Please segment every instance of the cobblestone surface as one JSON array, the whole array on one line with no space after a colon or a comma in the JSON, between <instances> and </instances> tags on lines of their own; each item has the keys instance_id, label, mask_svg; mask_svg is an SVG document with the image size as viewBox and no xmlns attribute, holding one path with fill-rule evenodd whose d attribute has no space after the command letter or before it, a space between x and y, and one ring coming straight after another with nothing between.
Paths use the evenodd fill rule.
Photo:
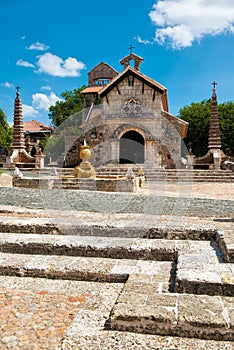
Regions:
<instances>
[{"instance_id":1,"label":"cobblestone surface","mask_svg":"<svg viewBox=\"0 0 234 350\"><path fill-rule=\"evenodd\" d=\"M111 285L85 282L61 281L27 278L5 277L0 277L0 313L1 317L0 334L0 350L10 349L31 350L50 350L61 349L61 341L78 313L85 308L87 303L92 306L94 311L98 298L106 303L111 296L116 298L121 288L120 284Z\"/></svg>"},{"instance_id":2,"label":"cobblestone surface","mask_svg":"<svg viewBox=\"0 0 234 350\"><path fill-rule=\"evenodd\" d=\"M49 212L55 208L62 210L79 210L91 212L118 213L138 213L156 215L199 216L200 217L216 217L233 218L234 206L234 198L227 200L222 199L186 197L183 193L179 193L177 197L166 197L158 195L144 193L140 195L123 193L112 193L66 190L46 190L11 188L1 188L0 195L0 202L6 205L14 205L34 209L45 209Z\"/></svg>"},{"instance_id":3,"label":"cobblestone surface","mask_svg":"<svg viewBox=\"0 0 234 350\"><path fill-rule=\"evenodd\" d=\"M0 336L1 338L0 345L0 349L8 348L13 349L51 349L61 342L62 337L77 313L89 296L89 294L83 294L78 292L73 295L67 295L58 291L57 293L51 293L46 290L42 290L38 292L32 292L28 290L21 291L2 288L0 290L0 310L2 319ZM28 338L30 335L30 341Z\"/></svg>"}]
</instances>

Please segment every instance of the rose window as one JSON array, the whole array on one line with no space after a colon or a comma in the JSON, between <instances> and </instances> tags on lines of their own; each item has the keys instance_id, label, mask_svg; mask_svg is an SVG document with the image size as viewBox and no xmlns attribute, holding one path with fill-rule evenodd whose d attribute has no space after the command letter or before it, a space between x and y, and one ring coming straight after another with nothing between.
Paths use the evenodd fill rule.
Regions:
<instances>
[{"instance_id":1,"label":"rose window","mask_svg":"<svg viewBox=\"0 0 234 350\"><path fill-rule=\"evenodd\" d=\"M122 109L122 111L130 117L133 118L137 116L137 115L141 113L141 108L140 104L137 100L133 99L129 99L131 100L126 101Z\"/></svg>"}]
</instances>

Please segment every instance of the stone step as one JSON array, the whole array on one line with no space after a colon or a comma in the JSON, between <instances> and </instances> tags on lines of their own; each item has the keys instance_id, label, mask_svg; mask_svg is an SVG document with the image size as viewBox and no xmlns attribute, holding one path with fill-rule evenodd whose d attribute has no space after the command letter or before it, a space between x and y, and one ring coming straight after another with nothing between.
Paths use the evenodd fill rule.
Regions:
<instances>
[{"instance_id":1,"label":"stone step","mask_svg":"<svg viewBox=\"0 0 234 350\"><path fill-rule=\"evenodd\" d=\"M175 291L179 293L199 294L227 296L234 297L234 264L223 262L225 261L218 261L217 257L213 256L209 256L212 251L203 250L197 254L192 254L191 251L186 254L181 253L181 254L178 258L176 269Z\"/></svg>"},{"instance_id":2,"label":"stone step","mask_svg":"<svg viewBox=\"0 0 234 350\"><path fill-rule=\"evenodd\" d=\"M227 228L224 230L219 232L219 233L217 236L216 241L218 245L223 252L225 256L227 261L231 263L234 263L234 232L233 228ZM229 221L231 225L233 225L234 219L229 219L231 220L227 220L228 223Z\"/></svg>"},{"instance_id":3,"label":"stone step","mask_svg":"<svg viewBox=\"0 0 234 350\"><path fill-rule=\"evenodd\" d=\"M128 265L134 264L136 260L159 261L165 262L169 261L173 264L171 270L171 277L167 277L167 284L172 283L171 291L182 293L234 296L234 264L225 263L226 259L221 250L213 242L213 247L210 242L162 240L112 238L108 237L96 237L90 236L84 237L68 236L25 234L0 233L0 250L2 254L16 254L17 258L22 254L21 256L30 255L30 259L34 255L42 260L44 255L45 262L52 255L56 256L55 259L62 259L68 257L83 257L84 264L87 263L85 259L98 258L93 260L96 264L101 259L106 262L113 259L123 265L125 260L128 261L126 267L128 270ZM156 272L148 270L149 275Z\"/></svg>"},{"instance_id":4,"label":"stone step","mask_svg":"<svg viewBox=\"0 0 234 350\"><path fill-rule=\"evenodd\" d=\"M93 179L81 179L73 178L67 177L69 178L65 178L55 179L53 182L53 189L67 189L86 190L95 190L95 181L94 183Z\"/></svg>"},{"instance_id":5,"label":"stone step","mask_svg":"<svg viewBox=\"0 0 234 350\"><path fill-rule=\"evenodd\" d=\"M232 171L220 170L208 170L200 171L202 170L173 169L153 169L143 168L142 170L145 176L146 180L150 182L153 181L170 181L168 182L175 181L175 182L180 181L186 182L184 181L192 182L190 181L199 182L234 182L234 174ZM104 176L113 175L117 176L118 175L125 175L127 167L114 167L112 168L104 167L96 170L99 176L103 175ZM133 171L138 174L140 168L132 167Z\"/></svg>"},{"instance_id":6,"label":"stone step","mask_svg":"<svg viewBox=\"0 0 234 350\"><path fill-rule=\"evenodd\" d=\"M211 182L216 183L216 182L223 183L233 183L234 181L234 177L232 178L213 178L209 177L203 178L205 177L189 178L166 178L154 177L153 177L146 178L146 181L151 182L157 182L159 181L177 183L196 182L202 182L207 183Z\"/></svg>"},{"instance_id":7,"label":"stone step","mask_svg":"<svg viewBox=\"0 0 234 350\"><path fill-rule=\"evenodd\" d=\"M106 328L112 330L161 335L164 336L175 336L193 338L234 341L234 323L233 298L202 295L196 295L164 293L159 294L151 283L146 283L136 287L127 282L124 288L111 312L109 320L106 323Z\"/></svg>"},{"instance_id":8,"label":"stone step","mask_svg":"<svg viewBox=\"0 0 234 350\"><path fill-rule=\"evenodd\" d=\"M129 214L128 219L123 221L121 217L112 220L110 219L106 219L104 214L97 214L95 217L94 213L86 213L77 217L73 217L68 220L66 214L61 213L54 217L49 218L38 218L7 216L0 216L0 232L5 233L40 234L46 235L50 234L55 235L93 236L115 238L113 237L124 238L164 239L171 240L184 240L188 239L193 240L212 241L216 239L217 234L217 230L211 226L189 225L179 225L177 222L170 225L161 224L155 224L148 222L144 222L144 228L138 221L139 219ZM90 218L87 222L87 214Z\"/></svg>"},{"instance_id":9,"label":"stone step","mask_svg":"<svg viewBox=\"0 0 234 350\"><path fill-rule=\"evenodd\" d=\"M154 277L154 283L167 292L170 288L172 262L163 262L136 260L99 258L87 257L54 256L30 254L22 254L0 253L0 275L5 276L32 277L52 279L58 279L101 282L116 283L124 283L130 275L136 274L138 276L144 275L149 272L153 279Z\"/></svg>"},{"instance_id":10,"label":"stone step","mask_svg":"<svg viewBox=\"0 0 234 350\"><path fill-rule=\"evenodd\" d=\"M174 261L177 259L178 251L183 248L185 244L184 241L152 240L133 238L102 237L88 236L74 236L28 234L4 233L0 233L0 252L5 253L28 254L53 255L76 256L121 259L135 259L161 261Z\"/></svg>"}]
</instances>

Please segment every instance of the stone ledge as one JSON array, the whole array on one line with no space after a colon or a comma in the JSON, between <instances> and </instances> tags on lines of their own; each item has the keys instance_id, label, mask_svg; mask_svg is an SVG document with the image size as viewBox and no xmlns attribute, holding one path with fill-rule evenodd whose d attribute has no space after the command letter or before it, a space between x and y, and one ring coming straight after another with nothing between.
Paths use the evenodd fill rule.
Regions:
<instances>
[{"instance_id":1,"label":"stone ledge","mask_svg":"<svg viewBox=\"0 0 234 350\"><path fill-rule=\"evenodd\" d=\"M90 258L58 256L46 256L36 255L18 254L0 253L0 274L7 276L32 277L38 277L56 279L61 279L87 281L119 283L127 282L126 281L131 274L138 274L140 275L148 273L155 276L157 282L157 271L164 270L164 283L169 287L169 283L171 271L171 262L160 262L137 260L94 258Z\"/></svg>"},{"instance_id":2,"label":"stone ledge","mask_svg":"<svg viewBox=\"0 0 234 350\"><path fill-rule=\"evenodd\" d=\"M91 214L85 212L85 219L80 215L69 217L63 216L61 213L49 218L39 218L0 216L0 232L5 232L40 234L58 234L69 235L88 236L111 237L133 238L156 239L179 240L200 240L205 241L215 240L217 232L215 228L192 225L188 225L183 227L178 224L171 225L167 225L167 223L150 223L151 215L142 225L141 217L128 215L128 219L124 221L121 216L119 219L117 214L112 220L109 216L107 221L105 219L105 215L99 212L93 220Z\"/></svg>"},{"instance_id":3,"label":"stone ledge","mask_svg":"<svg viewBox=\"0 0 234 350\"><path fill-rule=\"evenodd\" d=\"M144 285L142 291L138 298L133 291L132 297L124 291L119 298L111 313L110 320L105 324L112 330L125 331L170 336L191 337L203 339L224 340L234 341L233 314L233 304L227 299L219 297L170 294L155 294L151 293L149 288L144 289ZM144 302L141 295L145 295Z\"/></svg>"},{"instance_id":4,"label":"stone ledge","mask_svg":"<svg viewBox=\"0 0 234 350\"><path fill-rule=\"evenodd\" d=\"M103 237L90 236L60 235L53 235L49 234L45 235L33 234L0 233L0 251L6 253L29 254L56 255L76 256L97 257L120 259L136 259L162 261L176 261L178 246L181 250L185 243L182 241L177 242L165 240L152 240L133 238Z\"/></svg>"},{"instance_id":5,"label":"stone ledge","mask_svg":"<svg viewBox=\"0 0 234 350\"><path fill-rule=\"evenodd\" d=\"M232 229L228 229L223 232L219 232L219 234L217 238L217 242L225 254L228 262L234 263L234 230Z\"/></svg>"}]
</instances>

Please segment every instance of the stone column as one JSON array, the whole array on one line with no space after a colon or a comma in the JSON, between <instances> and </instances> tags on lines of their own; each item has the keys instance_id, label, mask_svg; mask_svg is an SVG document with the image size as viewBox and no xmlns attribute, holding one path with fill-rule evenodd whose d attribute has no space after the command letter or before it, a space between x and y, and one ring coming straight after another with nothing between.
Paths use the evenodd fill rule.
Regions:
<instances>
[{"instance_id":1,"label":"stone column","mask_svg":"<svg viewBox=\"0 0 234 350\"><path fill-rule=\"evenodd\" d=\"M109 154L110 160L114 163L119 163L119 140L111 140L110 143L110 156Z\"/></svg>"},{"instance_id":2,"label":"stone column","mask_svg":"<svg viewBox=\"0 0 234 350\"><path fill-rule=\"evenodd\" d=\"M161 157L158 152L159 151L157 148L156 142L153 140L147 141L146 139L145 144L145 160L144 165L147 167L160 167L161 165Z\"/></svg>"}]
</instances>

